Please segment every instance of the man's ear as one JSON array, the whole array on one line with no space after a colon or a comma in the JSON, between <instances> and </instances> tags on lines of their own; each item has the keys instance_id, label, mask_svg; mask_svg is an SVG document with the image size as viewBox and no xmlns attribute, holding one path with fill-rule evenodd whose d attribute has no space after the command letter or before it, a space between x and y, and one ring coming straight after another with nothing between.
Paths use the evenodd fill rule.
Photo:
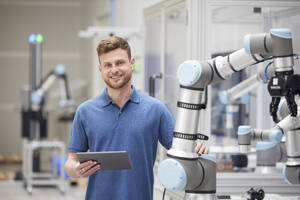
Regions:
<instances>
[{"instance_id":1,"label":"man's ear","mask_svg":"<svg viewBox=\"0 0 300 200\"><path fill-rule=\"evenodd\" d=\"M131 58L131 61L130 61L132 69L133 71L135 64L135 58Z\"/></svg>"}]
</instances>

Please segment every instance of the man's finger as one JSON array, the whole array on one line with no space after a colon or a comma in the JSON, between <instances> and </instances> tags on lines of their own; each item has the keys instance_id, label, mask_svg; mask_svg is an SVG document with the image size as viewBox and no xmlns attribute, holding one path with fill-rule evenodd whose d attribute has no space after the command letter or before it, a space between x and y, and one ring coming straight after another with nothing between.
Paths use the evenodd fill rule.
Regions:
<instances>
[{"instance_id":1,"label":"man's finger","mask_svg":"<svg viewBox=\"0 0 300 200\"><path fill-rule=\"evenodd\" d=\"M208 154L208 147L206 147L205 150L204 154Z\"/></svg>"},{"instance_id":2,"label":"man's finger","mask_svg":"<svg viewBox=\"0 0 300 200\"><path fill-rule=\"evenodd\" d=\"M198 152L199 154L203 154L205 151L206 148L203 144Z\"/></svg>"},{"instance_id":3,"label":"man's finger","mask_svg":"<svg viewBox=\"0 0 300 200\"><path fill-rule=\"evenodd\" d=\"M82 177L88 177L89 176L101 168L99 164L96 165L88 170L83 174L82 173Z\"/></svg>"},{"instance_id":4,"label":"man's finger","mask_svg":"<svg viewBox=\"0 0 300 200\"><path fill-rule=\"evenodd\" d=\"M195 152L198 152L200 150L201 144L200 146L198 142L195 147Z\"/></svg>"},{"instance_id":5,"label":"man's finger","mask_svg":"<svg viewBox=\"0 0 300 200\"><path fill-rule=\"evenodd\" d=\"M95 161L89 160L91 161L87 161L79 164L81 165L77 166L81 169L82 168L87 167L93 164L94 164Z\"/></svg>"}]
</instances>

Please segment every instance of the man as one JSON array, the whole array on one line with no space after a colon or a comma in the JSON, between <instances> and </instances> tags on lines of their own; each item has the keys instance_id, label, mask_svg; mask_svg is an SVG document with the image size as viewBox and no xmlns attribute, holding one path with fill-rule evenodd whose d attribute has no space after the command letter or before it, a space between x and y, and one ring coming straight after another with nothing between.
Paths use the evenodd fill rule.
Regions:
<instances>
[{"instance_id":1,"label":"man","mask_svg":"<svg viewBox=\"0 0 300 200\"><path fill-rule=\"evenodd\" d=\"M99 43L97 50L99 61L99 70L106 85L106 89L98 96L81 104L77 109L73 124L69 147L69 156L65 166L67 173L72 177L89 177L88 185L86 195L86 199L116 200L151 200L153 193L153 168L156 155L158 140L167 149L171 147L172 139L172 134L174 127L174 119L171 113L163 103L156 99L138 92L131 84L132 71L134 67L135 59L131 57L130 47L126 41L119 37L109 37ZM101 166L95 162L89 161L80 164L75 153L87 151L127 151L131 160L132 165L132 169L128 170L105 170L101 171ZM195 147L195 151L199 153L207 153L207 148L200 143Z\"/></svg>"}]
</instances>

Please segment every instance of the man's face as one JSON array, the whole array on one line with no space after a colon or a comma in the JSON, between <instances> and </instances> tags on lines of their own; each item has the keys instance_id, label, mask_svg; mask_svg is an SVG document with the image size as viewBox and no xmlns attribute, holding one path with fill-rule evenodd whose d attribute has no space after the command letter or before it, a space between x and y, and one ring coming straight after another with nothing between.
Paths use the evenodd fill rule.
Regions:
<instances>
[{"instance_id":1,"label":"man's face","mask_svg":"<svg viewBox=\"0 0 300 200\"><path fill-rule=\"evenodd\" d=\"M107 53L100 55L99 58L100 61L99 68L100 73L101 71L102 77L108 87L115 89L119 89L131 83L132 70L133 70L135 60L133 57L130 61L129 59L126 51L120 48L118 48Z\"/></svg>"}]
</instances>

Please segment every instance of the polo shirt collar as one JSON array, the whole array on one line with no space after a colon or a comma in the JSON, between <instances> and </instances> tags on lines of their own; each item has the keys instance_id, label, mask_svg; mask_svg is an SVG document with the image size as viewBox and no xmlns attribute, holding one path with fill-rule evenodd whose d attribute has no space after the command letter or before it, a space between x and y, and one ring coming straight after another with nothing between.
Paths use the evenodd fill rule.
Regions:
<instances>
[{"instance_id":1,"label":"polo shirt collar","mask_svg":"<svg viewBox=\"0 0 300 200\"><path fill-rule=\"evenodd\" d=\"M112 101L108 95L107 92L107 88L105 88L105 89L101 95L100 98L101 98L103 107L110 105L112 102ZM132 92L130 97L129 100L130 101L134 103L137 103L137 105L140 101L139 95L134 86L132 84L131 89L132 87Z\"/></svg>"},{"instance_id":2,"label":"polo shirt collar","mask_svg":"<svg viewBox=\"0 0 300 200\"><path fill-rule=\"evenodd\" d=\"M140 101L139 95L134 86L132 84L131 88L132 86L132 93L129 99L130 101L138 104Z\"/></svg>"}]
</instances>

